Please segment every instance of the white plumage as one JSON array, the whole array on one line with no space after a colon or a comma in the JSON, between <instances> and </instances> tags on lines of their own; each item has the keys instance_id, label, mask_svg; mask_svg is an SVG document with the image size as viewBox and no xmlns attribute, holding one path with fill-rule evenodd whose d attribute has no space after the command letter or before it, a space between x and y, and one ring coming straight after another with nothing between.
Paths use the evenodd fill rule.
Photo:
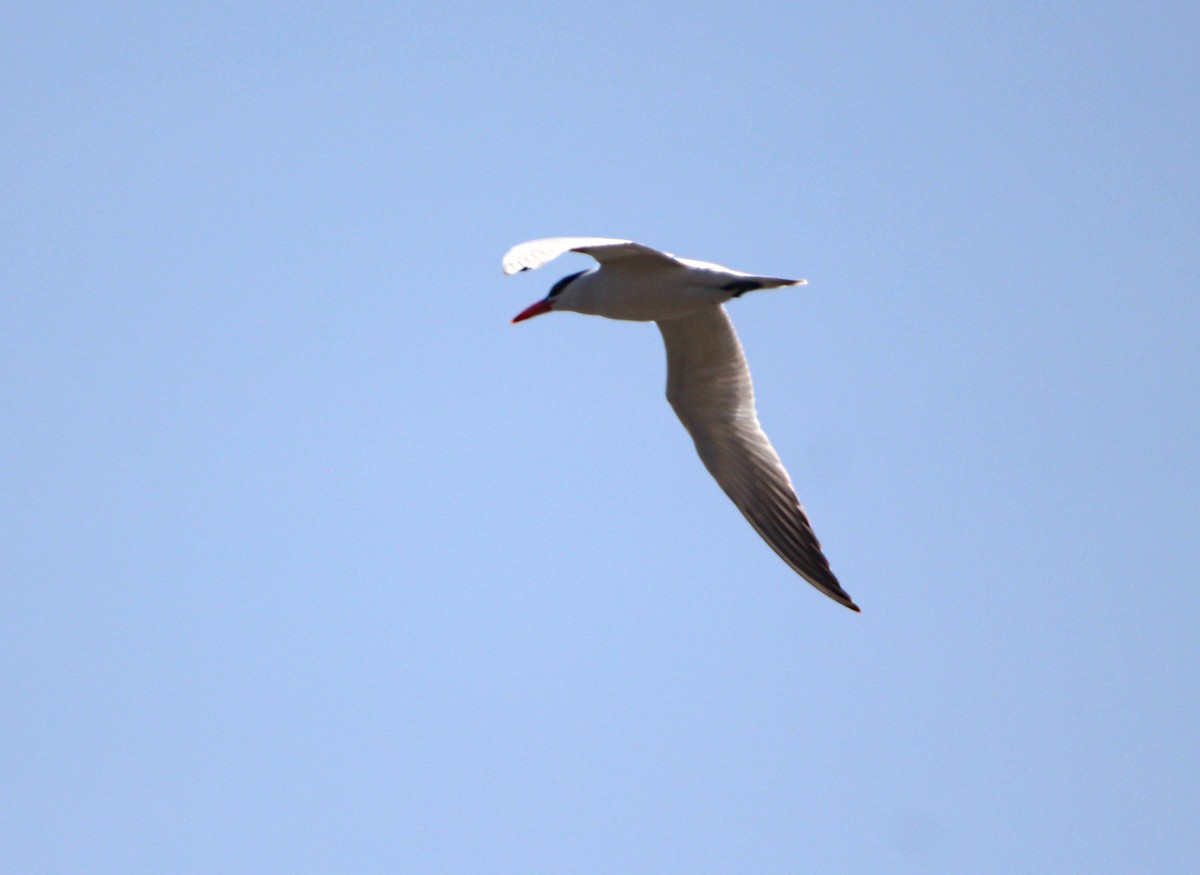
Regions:
<instances>
[{"instance_id":1,"label":"white plumage","mask_svg":"<svg viewBox=\"0 0 1200 875\"><path fill-rule=\"evenodd\" d=\"M600 267L562 278L547 297L519 313L514 323L557 309L619 319L656 322L664 338L668 361L667 398L694 441L699 456L713 477L760 535L790 567L823 593L855 611L859 610L833 574L786 471L757 420L750 374L741 345L722 304L749 291L802 284L806 281L748 274L706 262L680 258L631 241L597 237L560 237L530 241L514 247L502 259L505 274L535 269L568 251L589 254Z\"/></svg>"}]
</instances>

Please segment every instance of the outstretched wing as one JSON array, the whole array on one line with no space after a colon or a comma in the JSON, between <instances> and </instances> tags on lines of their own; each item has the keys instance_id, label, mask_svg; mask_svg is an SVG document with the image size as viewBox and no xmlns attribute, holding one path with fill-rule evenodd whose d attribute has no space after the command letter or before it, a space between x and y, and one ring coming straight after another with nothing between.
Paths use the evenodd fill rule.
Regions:
<instances>
[{"instance_id":1,"label":"outstretched wing","mask_svg":"<svg viewBox=\"0 0 1200 875\"><path fill-rule=\"evenodd\" d=\"M750 374L743 351L723 306L706 307L685 317L658 322L666 347L668 363L667 398L694 441L698 454L713 477L764 540L793 569L816 588L850 609L859 610L834 576L783 465L757 420Z\"/></svg>"},{"instance_id":2,"label":"outstretched wing","mask_svg":"<svg viewBox=\"0 0 1200 875\"><path fill-rule=\"evenodd\" d=\"M580 252L589 255L602 264L619 260L644 259L660 263L679 264L670 254L627 240L599 237L557 237L529 241L515 246L506 253L502 262L504 273L509 275L522 271L536 269L568 251Z\"/></svg>"}]
</instances>

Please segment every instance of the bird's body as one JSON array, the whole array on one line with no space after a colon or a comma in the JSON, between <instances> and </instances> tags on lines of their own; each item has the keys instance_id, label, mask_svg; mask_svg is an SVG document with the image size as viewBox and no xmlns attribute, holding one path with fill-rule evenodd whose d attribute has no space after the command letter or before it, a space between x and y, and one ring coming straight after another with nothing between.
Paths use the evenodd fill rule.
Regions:
<instances>
[{"instance_id":1,"label":"bird's body","mask_svg":"<svg viewBox=\"0 0 1200 875\"><path fill-rule=\"evenodd\" d=\"M571 281L569 301L573 312L631 321L654 321L685 316L699 309L713 306L729 299L730 295L719 288L719 274L682 267L675 268L651 264L644 270L618 263L609 268L587 271Z\"/></svg>"},{"instance_id":2,"label":"bird's body","mask_svg":"<svg viewBox=\"0 0 1200 875\"><path fill-rule=\"evenodd\" d=\"M668 361L667 398L692 438L705 466L763 539L799 574L837 602L858 611L831 571L784 468L757 419L749 370L740 343L722 304L749 291L802 284L806 281L746 274L706 262L678 258L631 241L608 238L552 238L520 244L507 253L502 263L507 274L534 269L567 251L583 252L598 260L600 267L562 278L548 296L514 317L514 323L557 309L624 320L657 322L664 339Z\"/></svg>"}]
</instances>

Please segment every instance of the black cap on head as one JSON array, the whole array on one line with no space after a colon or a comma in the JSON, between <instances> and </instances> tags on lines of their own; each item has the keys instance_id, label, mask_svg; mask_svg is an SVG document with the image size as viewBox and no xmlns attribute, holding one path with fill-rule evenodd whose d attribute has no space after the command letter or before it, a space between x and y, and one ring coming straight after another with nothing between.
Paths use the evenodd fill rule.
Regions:
<instances>
[{"instance_id":1,"label":"black cap on head","mask_svg":"<svg viewBox=\"0 0 1200 875\"><path fill-rule=\"evenodd\" d=\"M556 297L575 279L587 271L585 270L564 277L555 283L546 297L552 299Z\"/></svg>"}]
</instances>

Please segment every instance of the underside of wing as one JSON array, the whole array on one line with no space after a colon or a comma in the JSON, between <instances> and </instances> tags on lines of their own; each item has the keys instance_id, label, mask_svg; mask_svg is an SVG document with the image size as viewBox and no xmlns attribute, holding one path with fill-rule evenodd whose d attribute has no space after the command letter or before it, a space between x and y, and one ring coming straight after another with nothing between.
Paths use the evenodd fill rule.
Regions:
<instances>
[{"instance_id":1,"label":"underside of wing","mask_svg":"<svg viewBox=\"0 0 1200 875\"><path fill-rule=\"evenodd\" d=\"M668 363L667 398L694 441L698 453L710 473L759 534L791 568L822 592L850 609L859 610L834 576L786 471L757 420L750 375L740 343L724 308L715 305L679 319L658 321L666 347Z\"/></svg>"},{"instance_id":2,"label":"underside of wing","mask_svg":"<svg viewBox=\"0 0 1200 875\"><path fill-rule=\"evenodd\" d=\"M628 240L599 237L558 237L529 241L515 246L506 253L502 261L504 273L509 275L538 268L568 251L580 252L589 255L602 264L614 261L630 259L645 259L661 262L678 263L671 255Z\"/></svg>"}]
</instances>

